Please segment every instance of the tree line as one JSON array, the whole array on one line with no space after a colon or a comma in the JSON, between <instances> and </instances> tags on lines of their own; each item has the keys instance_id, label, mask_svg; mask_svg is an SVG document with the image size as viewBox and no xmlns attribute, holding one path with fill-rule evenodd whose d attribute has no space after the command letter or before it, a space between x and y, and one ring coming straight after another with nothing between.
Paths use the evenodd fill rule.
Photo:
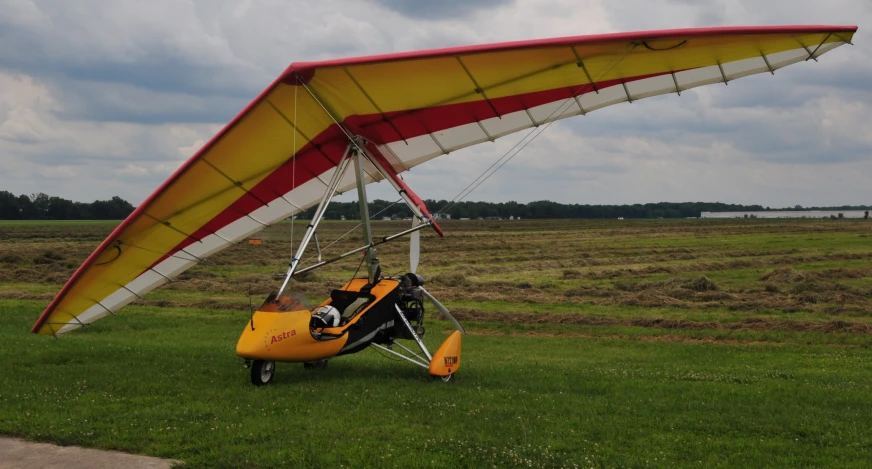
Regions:
<instances>
[{"instance_id":1,"label":"tree line","mask_svg":"<svg viewBox=\"0 0 872 469\"><path fill-rule=\"evenodd\" d=\"M427 199L425 202L431 213L444 213L455 219L501 218L542 219L577 218L587 219L610 218L677 218L698 217L704 211L835 210L870 210L867 206L769 208L758 205L744 205L713 202L665 202L627 205L606 205L564 204L547 200L527 203L509 202L461 202L453 204L448 201ZM42 193L16 196L8 191L0 191L0 220L118 220L126 218L136 207L116 195L109 200L98 200L90 203L76 202ZM405 218L412 216L405 204L377 199L369 202L369 213L374 218ZM332 202L324 215L328 219L346 219L351 220L359 218L359 204L355 202ZM302 214L300 218L312 218L316 208L312 207Z\"/></svg>"},{"instance_id":2,"label":"tree line","mask_svg":"<svg viewBox=\"0 0 872 469\"><path fill-rule=\"evenodd\" d=\"M91 203L76 202L42 193L16 196L8 191L0 191L0 220L120 220L126 218L134 209L133 205L117 196L113 197L109 200L97 200Z\"/></svg>"},{"instance_id":3,"label":"tree line","mask_svg":"<svg viewBox=\"0 0 872 469\"><path fill-rule=\"evenodd\" d=\"M678 203L666 202L625 205L608 205L564 204L546 200L527 203L509 202L461 202L453 204L445 200L438 200L427 199L425 203L430 212L448 214L453 219L469 218L470 219L487 218L556 219L568 218L591 219L618 218L645 218L649 219L701 217L701 212L742 211L838 210L869 210L867 206L814 207L769 208L758 205L745 205L714 202L682 202ZM375 199L369 205L369 214L375 218L403 218L410 217L411 213L405 204ZM326 218L331 219L359 219L359 206L357 201L343 203L333 202L326 212ZM311 208L304 213L303 218L312 218L316 208Z\"/></svg>"}]
</instances>

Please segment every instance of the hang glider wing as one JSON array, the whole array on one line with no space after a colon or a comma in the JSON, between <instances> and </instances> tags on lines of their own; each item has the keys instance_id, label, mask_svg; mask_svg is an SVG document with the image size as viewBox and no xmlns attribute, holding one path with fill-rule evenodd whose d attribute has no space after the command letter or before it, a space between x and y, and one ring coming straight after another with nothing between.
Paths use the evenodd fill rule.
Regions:
<instances>
[{"instance_id":1,"label":"hang glider wing","mask_svg":"<svg viewBox=\"0 0 872 469\"><path fill-rule=\"evenodd\" d=\"M294 63L121 223L73 275L32 328L35 333L57 335L77 328L116 311L209 256L269 226L317 203L347 146L349 134L365 138L372 153L399 173L442 154L559 119L586 113L610 105L774 71L791 64L810 60L852 40L855 26L782 26L691 29L585 36L444 49L310 63ZM340 192L355 187L350 172L340 184ZM370 181L383 178L373 166L366 168Z\"/></svg>"}]
</instances>

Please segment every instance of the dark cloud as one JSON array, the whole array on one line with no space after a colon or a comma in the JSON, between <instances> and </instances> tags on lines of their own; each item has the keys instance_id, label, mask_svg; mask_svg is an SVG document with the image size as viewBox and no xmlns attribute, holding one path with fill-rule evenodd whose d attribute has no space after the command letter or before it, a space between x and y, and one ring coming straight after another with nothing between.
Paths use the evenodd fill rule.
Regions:
<instances>
[{"instance_id":1,"label":"dark cloud","mask_svg":"<svg viewBox=\"0 0 872 469\"><path fill-rule=\"evenodd\" d=\"M60 105L60 110L55 113L58 118L69 120L86 120L100 122L132 122L145 124L214 122L218 123L229 122L255 95L238 97L233 94L221 94L207 95L176 92L159 92L135 86L108 82L84 81L76 81L70 80L59 83L53 80L49 84Z\"/></svg>"},{"instance_id":2,"label":"dark cloud","mask_svg":"<svg viewBox=\"0 0 872 469\"><path fill-rule=\"evenodd\" d=\"M215 41L205 32L195 28L191 31L173 27L172 23L181 23L178 17L168 16L165 24L153 24L154 18L136 21L137 8L116 4L113 12L95 16L92 10L76 2L50 2L37 4L42 8L32 10L30 18L0 18L0 62L3 68L38 77L47 77L57 81L69 80L127 84L155 91L208 95L253 96L275 76L234 57L221 41Z\"/></svg>"},{"instance_id":3,"label":"dark cloud","mask_svg":"<svg viewBox=\"0 0 872 469\"><path fill-rule=\"evenodd\" d=\"M235 69L228 67L194 62L175 51L158 46L148 49L145 55L134 60L121 60L110 58L69 56L53 58L41 50L41 39L8 41L0 34L0 58L3 68L54 81L60 84L67 80L103 83L121 83L161 92L176 92L209 96L252 97L273 78L261 72L253 74L251 69ZM11 49L29 52L25 54L19 52L11 53Z\"/></svg>"},{"instance_id":4,"label":"dark cloud","mask_svg":"<svg viewBox=\"0 0 872 469\"><path fill-rule=\"evenodd\" d=\"M439 20L451 18L458 18L468 16L482 10L512 5L515 0L450 0L436 1L404 0L372 0L377 3L410 18Z\"/></svg>"}]
</instances>

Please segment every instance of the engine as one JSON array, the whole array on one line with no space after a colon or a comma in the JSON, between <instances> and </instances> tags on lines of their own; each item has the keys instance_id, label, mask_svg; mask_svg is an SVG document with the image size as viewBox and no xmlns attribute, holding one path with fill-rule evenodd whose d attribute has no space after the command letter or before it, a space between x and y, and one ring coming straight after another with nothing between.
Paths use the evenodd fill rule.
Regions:
<instances>
[{"instance_id":1,"label":"engine","mask_svg":"<svg viewBox=\"0 0 872 469\"><path fill-rule=\"evenodd\" d=\"M423 325L424 315L424 310L423 293L418 287L423 286L424 280L421 276L413 273L408 273L400 278L400 298L398 301L398 305L403 314L415 330L419 337L423 337L425 332ZM394 325L397 338L410 339L414 338L405 326L399 321Z\"/></svg>"}]
</instances>

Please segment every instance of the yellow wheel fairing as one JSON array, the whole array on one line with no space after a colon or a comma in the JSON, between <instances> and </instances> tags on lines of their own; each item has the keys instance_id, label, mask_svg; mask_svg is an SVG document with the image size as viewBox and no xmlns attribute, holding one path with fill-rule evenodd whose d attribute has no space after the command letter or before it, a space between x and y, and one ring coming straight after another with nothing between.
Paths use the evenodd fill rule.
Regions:
<instances>
[{"instance_id":1,"label":"yellow wheel fairing","mask_svg":"<svg viewBox=\"0 0 872 469\"><path fill-rule=\"evenodd\" d=\"M433 355L429 365L429 375L442 377L449 376L457 372L461 364L461 355L462 335L460 331L454 331L445 341Z\"/></svg>"}]
</instances>

